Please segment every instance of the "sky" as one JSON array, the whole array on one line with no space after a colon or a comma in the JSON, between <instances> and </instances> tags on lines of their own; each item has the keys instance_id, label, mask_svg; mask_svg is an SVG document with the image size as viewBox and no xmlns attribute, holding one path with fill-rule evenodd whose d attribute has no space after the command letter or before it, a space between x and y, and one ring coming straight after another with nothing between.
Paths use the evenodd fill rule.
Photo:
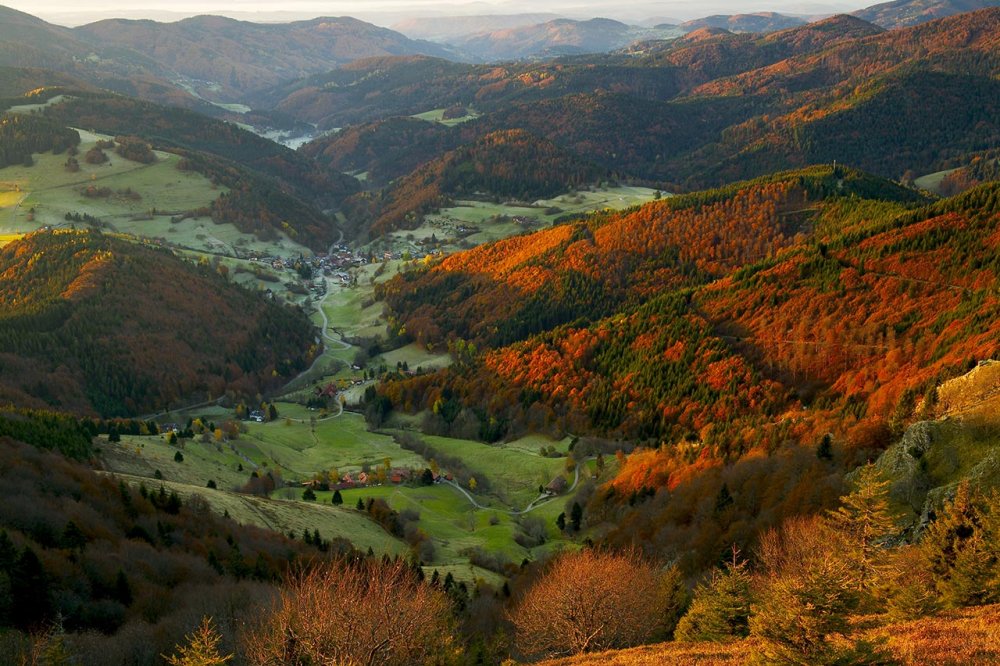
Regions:
<instances>
[{"instance_id":1,"label":"sky","mask_svg":"<svg viewBox=\"0 0 1000 666\"><path fill-rule=\"evenodd\" d=\"M615 4L604 0L500 0L471 2L466 0L357 0L350 2L338 0L144 0L1 0L0 4L29 13L51 22L64 25L77 25L105 18L149 18L162 21L170 21L198 14L218 14L246 20L283 21L326 16L350 16L387 26L407 17L483 14L511 14L525 12L550 12L574 18L604 17L627 21L638 21L651 18L672 18L687 20L713 14L726 14L771 11L801 15L824 15L855 10L873 4L876 0L629 0Z\"/></svg>"}]
</instances>

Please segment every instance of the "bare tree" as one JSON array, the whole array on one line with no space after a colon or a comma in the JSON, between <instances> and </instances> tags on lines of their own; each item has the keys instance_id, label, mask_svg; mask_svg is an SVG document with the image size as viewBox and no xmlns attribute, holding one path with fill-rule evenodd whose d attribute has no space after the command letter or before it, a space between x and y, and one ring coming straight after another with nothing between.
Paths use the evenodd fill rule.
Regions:
<instances>
[{"instance_id":1,"label":"bare tree","mask_svg":"<svg viewBox=\"0 0 1000 666\"><path fill-rule=\"evenodd\" d=\"M244 635L243 644L247 661L255 666L323 664L399 666L430 663L443 653L455 650L451 629L451 609L447 596L418 579L404 562L366 561L359 563L326 565L300 574L283 591L274 609L264 617L259 625Z\"/></svg>"},{"instance_id":2,"label":"bare tree","mask_svg":"<svg viewBox=\"0 0 1000 666\"><path fill-rule=\"evenodd\" d=\"M558 557L518 601L509 616L516 629L519 647L527 656L536 657L568 655L632 646L650 640L662 627L673 599L663 571L634 552L614 553L585 550Z\"/></svg>"}]
</instances>

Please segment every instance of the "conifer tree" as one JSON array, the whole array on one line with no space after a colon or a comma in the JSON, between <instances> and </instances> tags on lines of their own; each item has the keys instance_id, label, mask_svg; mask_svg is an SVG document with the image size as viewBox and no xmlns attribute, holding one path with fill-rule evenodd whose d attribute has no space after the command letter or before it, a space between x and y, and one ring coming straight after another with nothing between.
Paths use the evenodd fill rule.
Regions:
<instances>
[{"instance_id":1,"label":"conifer tree","mask_svg":"<svg viewBox=\"0 0 1000 666\"><path fill-rule=\"evenodd\" d=\"M200 626L194 631L186 636L187 643L182 646L177 646L177 652L171 656L163 655L170 666L222 666L230 662L234 655L220 655L219 646L222 638L214 627L210 618L206 616L202 620Z\"/></svg>"},{"instance_id":2,"label":"conifer tree","mask_svg":"<svg viewBox=\"0 0 1000 666\"><path fill-rule=\"evenodd\" d=\"M751 578L747 570L746 563L737 561L734 553L734 561L726 563L724 569L714 571L708 581L700 584L695 590L691 607L678 624L675 639L685 641L724 641L748 635L751 598Z\"/></svg>"},{"instance_id":3,"label":"conifer tree","mask_svg":"<svg viewBox=\"0 0 1000 666\"><path fill-rule=\"evenodd\" d=\"M929 527L922 543L926 566L932 572L940 601L946 607L985 604L1000 600L1000 556L997 545L1000 534L998 530L998 495L994 492L987 501L976 502L966 481L957 487L955 498L944 506L941 514Z\"/></svg>"},{"instance_id":4,"label":"conifer tree","mask_svg":"<svg viewBox=\"0 0 1000 666\"><path fill-rule=\"evenodd\" d=\"M842 505L829 515L831 526L843 536L847 551L841 554L855 570L854 588L869 598L884 576L888 568L888 558L885 549L886 540L893 533L894 521L889 511L888 496L889 482L882 479L879 470L870 464L860 469L856 489L841 498Z\"/></svg>"}]
</instances>

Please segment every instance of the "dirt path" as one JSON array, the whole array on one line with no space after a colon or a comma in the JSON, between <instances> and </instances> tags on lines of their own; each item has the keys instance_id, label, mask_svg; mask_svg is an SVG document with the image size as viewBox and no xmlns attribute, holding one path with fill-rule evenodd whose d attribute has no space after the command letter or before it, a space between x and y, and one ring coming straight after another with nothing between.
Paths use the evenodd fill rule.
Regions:
<instances>
[{"instance_id":1,"label":"dirt path","mask_svg":"<svg viewBox=\"0 0 1000 666\"><path fill-rule=\"evenodd\" d=\"M588 458L577 463L574 473L574 479L572 485L561 495L557 496L542 494L530 503L523 509L519 510L515 509L499 509L495 507L485 506L481 504L464 488L456 482L445 480L444 483L456 489L475 507L479 509L496 511L510 515L523 515L560 498L570 494L575 490L579 482L581 465L594 458Z\"/></svg>"}]
</instances>

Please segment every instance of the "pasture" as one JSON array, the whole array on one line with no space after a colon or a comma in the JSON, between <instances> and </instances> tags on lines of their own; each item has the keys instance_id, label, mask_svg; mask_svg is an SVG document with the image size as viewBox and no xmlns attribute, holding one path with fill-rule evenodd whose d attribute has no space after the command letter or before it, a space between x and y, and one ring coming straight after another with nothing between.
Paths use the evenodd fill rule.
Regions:
<instances>
[{"instance_id":1,"label":"pasture","mask_svg":"<svg viewBox=\"0 0 1000 666\"><path fill-rule=\"evenodd\" d=\"M450 127L478 118L480 115L473 110L467 108L467 115L458 118L444 119L445 108L439 108L411 116L411 117L429 122L438 123Z\"/></svg>"}]
</instances>

